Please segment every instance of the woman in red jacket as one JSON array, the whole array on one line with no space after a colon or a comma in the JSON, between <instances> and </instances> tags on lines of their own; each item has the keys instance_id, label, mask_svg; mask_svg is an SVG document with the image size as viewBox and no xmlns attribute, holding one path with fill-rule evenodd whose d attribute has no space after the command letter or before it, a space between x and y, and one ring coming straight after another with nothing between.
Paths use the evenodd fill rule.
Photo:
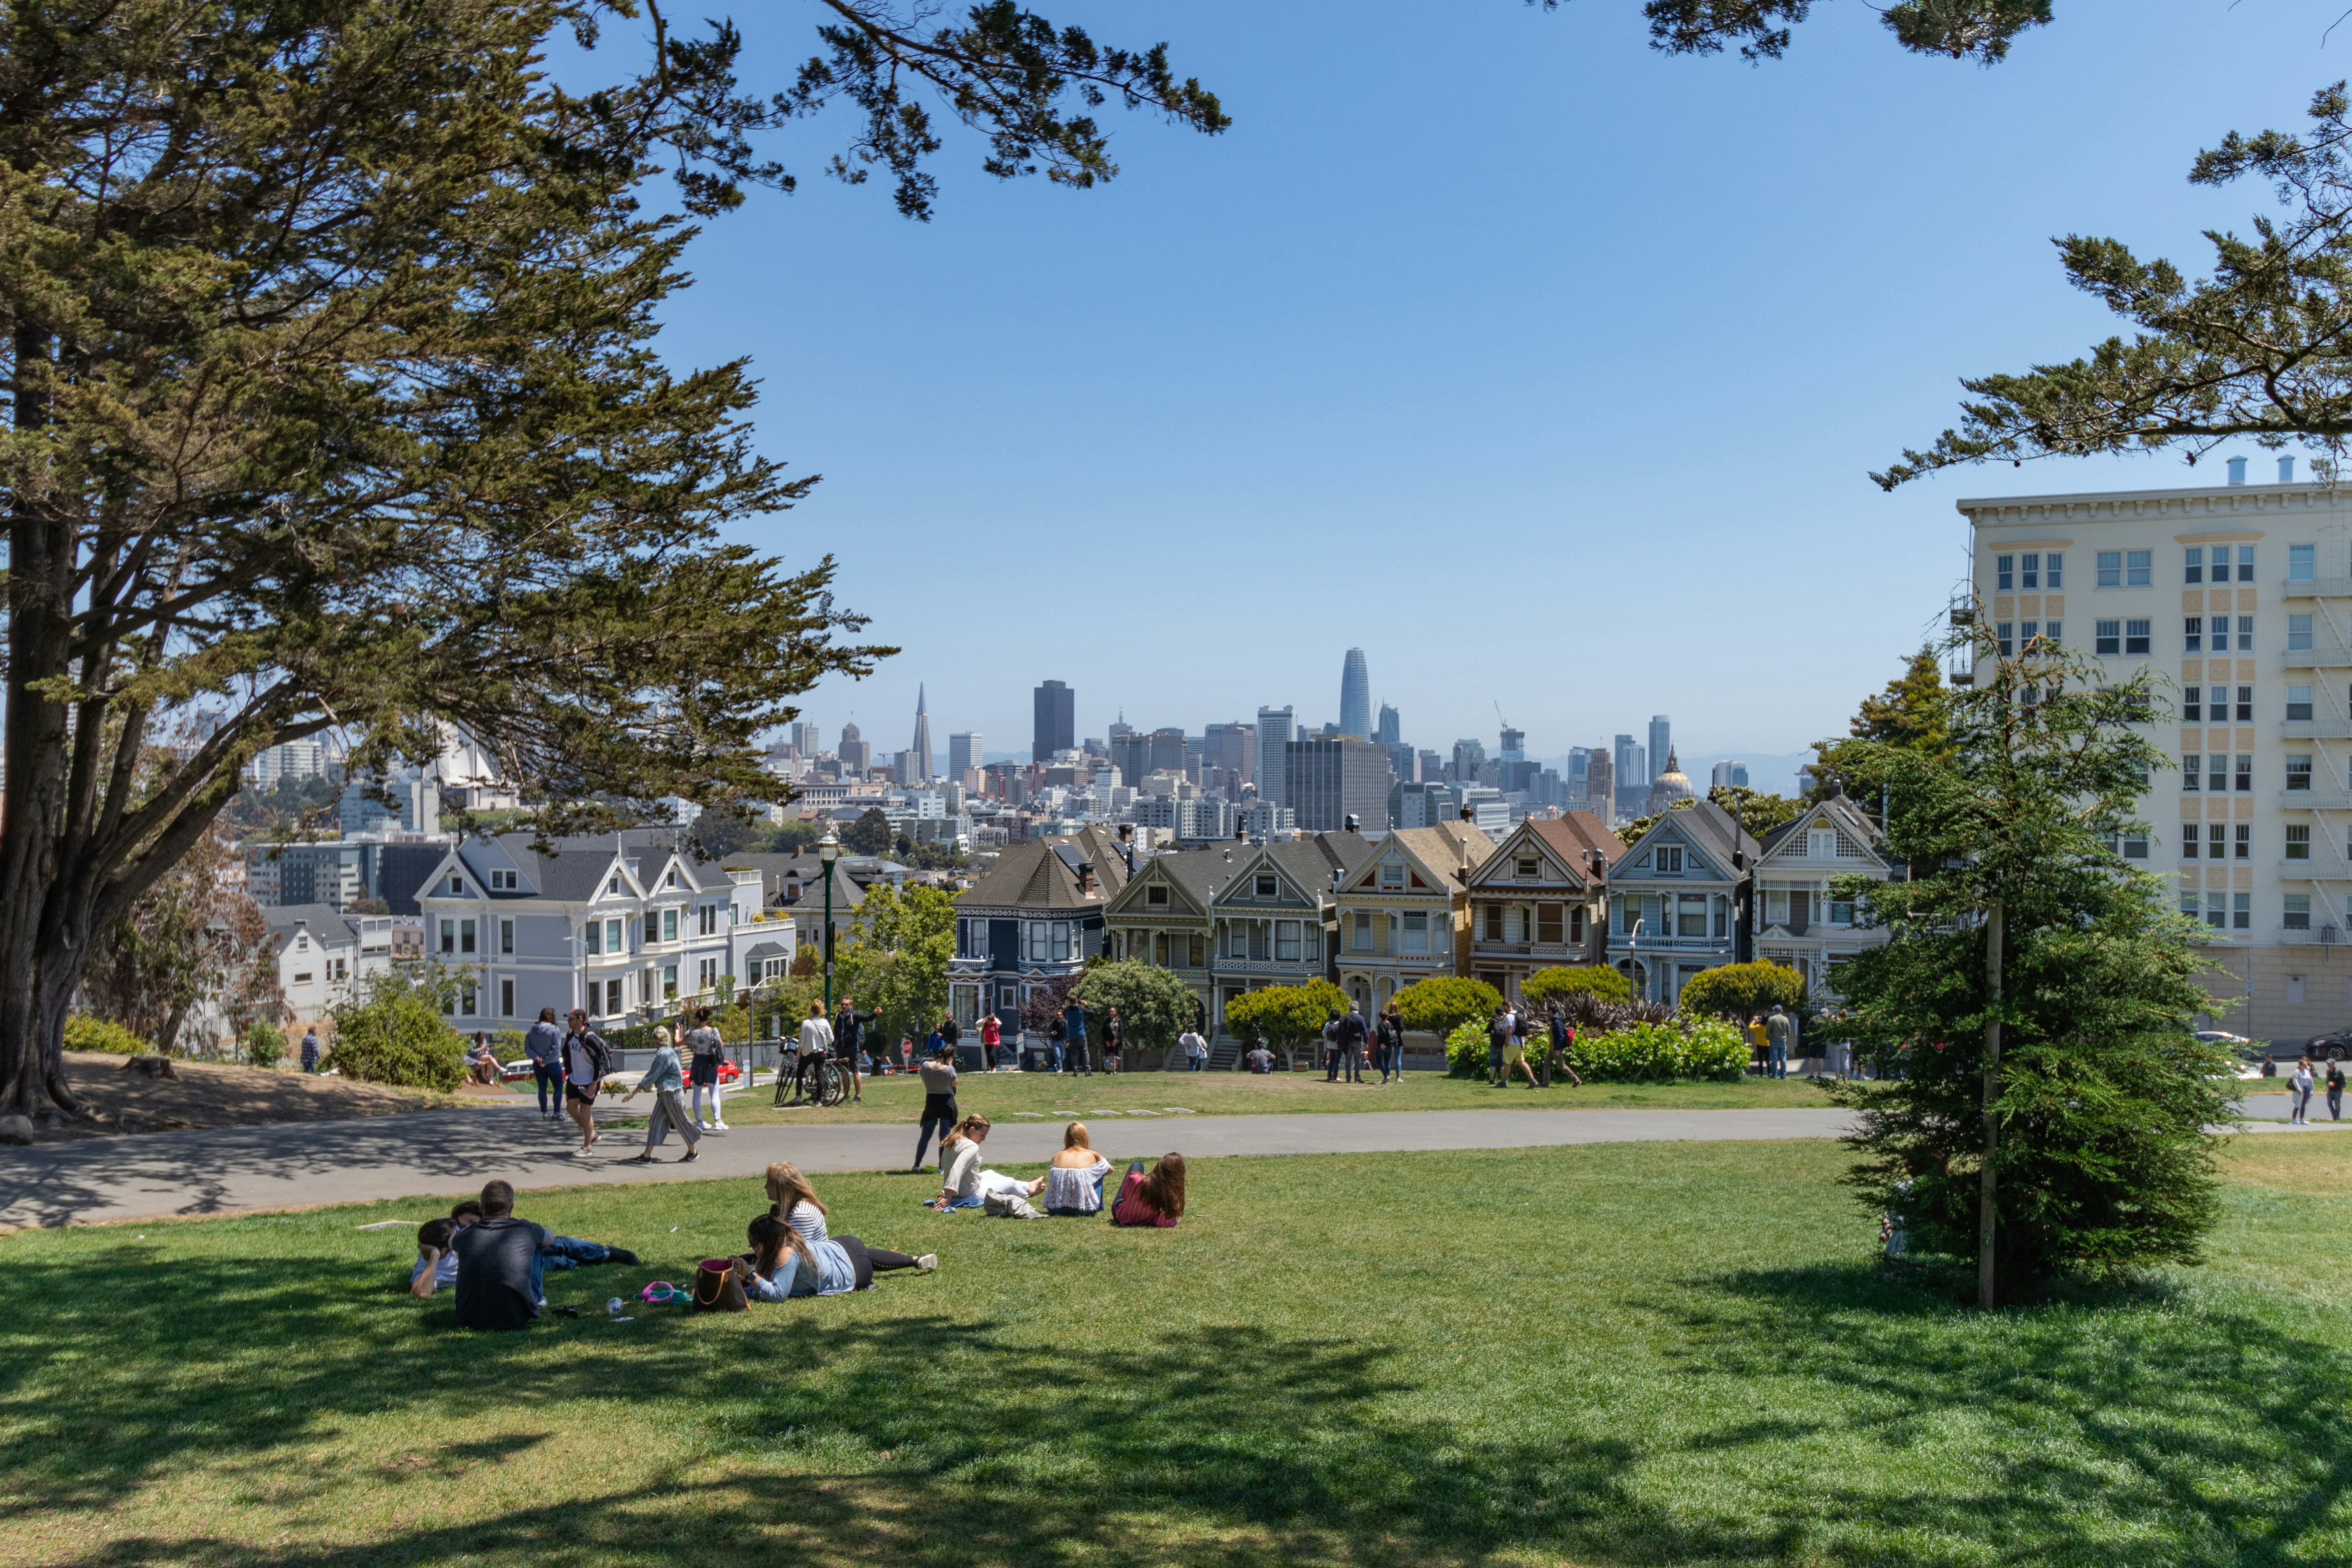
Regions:
<instances>
[{"instance_id":1,"label":"woman in red jacket","mask_svg":"<svg viewBox=\"0 0 2352 1568\"><path fill-rule=\"evenodd\" d=\"M1173 1152L1164 1155L1147 1175L1141 1161L1132 1162L1111 1208L1112 1221L1118 1226L1174 1227L1183 1213L1185 1199L1185 1165L1181 1154Z\"/></svg>"}]
</instances>

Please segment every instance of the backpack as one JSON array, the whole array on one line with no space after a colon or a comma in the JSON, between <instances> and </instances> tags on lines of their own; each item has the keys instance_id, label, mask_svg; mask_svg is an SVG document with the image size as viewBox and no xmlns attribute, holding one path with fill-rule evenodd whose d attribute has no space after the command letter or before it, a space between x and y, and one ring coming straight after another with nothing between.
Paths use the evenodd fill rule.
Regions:
<instances>
[{"instance_id":1,"label":"backpack","mask_svg":"<svg viewBox=\"0 0 2352 1568\"><path fill-rule=\"evenodd\" d=\"M611 1069L611 1052L605 1042L593 1029L583 1033L583 1042L590 1055L597 1079L600 1083Z\"/></svg>"},{"instance_id":2,"label":"backpack","mask_svg":"<svg viewBox=\"0 0 2352 1568\"><path fill-rule=\"evenodd\" d=\"M698 1266L693 1294L693 1310L697 1311L736 1311L748 1310L749 1300L739 1272L748 1267L736 1258L704 1259Z\"/></svg>"}]
</instances>

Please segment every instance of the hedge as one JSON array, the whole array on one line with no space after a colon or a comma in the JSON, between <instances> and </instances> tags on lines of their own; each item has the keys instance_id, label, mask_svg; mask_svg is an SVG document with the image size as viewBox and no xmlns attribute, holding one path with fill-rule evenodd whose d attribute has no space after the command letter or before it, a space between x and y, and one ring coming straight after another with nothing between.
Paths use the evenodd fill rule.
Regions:
<instances>
[{"instance_id":1,"label":"hedge","mask_svg":"<svg viewBox=\"0 0 2352 1568\"><path fill-rule=\"evenodd\" d=\"M69 1050L130 1055L152 1054L153 1046L117 1022L78 1014L69 1016L63 1029L63 1047Z\"/></svg>"}]
</instances>

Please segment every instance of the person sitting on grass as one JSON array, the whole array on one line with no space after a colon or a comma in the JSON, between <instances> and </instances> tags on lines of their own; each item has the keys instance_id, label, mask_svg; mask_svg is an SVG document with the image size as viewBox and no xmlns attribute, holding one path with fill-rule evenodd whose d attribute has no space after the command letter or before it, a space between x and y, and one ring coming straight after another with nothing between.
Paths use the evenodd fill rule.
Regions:
<instances>
[{"instance_id":1,"label":"person sitting on grass","mask_svg":"<svg viewBox=\"0 0 2352 1568\"><path fill-rule=\"evenodd\" d=\"M1052 1215L1083 1217L1099 1214L1103 1205L1102 1186L1110 1168L1109 1161L1091 1148L1089 1131L1082 1122L1073 1122L1066 1129L1065 1146L1054 1157L1045 1180L1045 1211Z\"/></svg>"},{"instance_id":2,"label":"person sitting on grass","mask_svg":"<svg viewBox=\"0 0 2352 1568\"><path fill-rule=\"evenodd\" d=\"M500 1065L485 1032L475 1033L473 1046L466 1058L468 1072L473 1080L487 1087L496 1088L501 1086Z\"/></svg>"},{"instance_id":3,"label":"person sitting on grass","mask_svg":"<svg viewBox=\"0 0 2352 1568\"><path fill-rule=\"evenodd\" d=\"M1254 1074L1264 1075L1272 1073L1276 1058L1274 1054L1262 1036L1253 1037L1253 1048L1246 1053L1244 1058L1249 1071Z\"/></svg>"},{"instance_id":4,"label":"person sitting on grass","mask_svg":"<svg viewBox=\"0 0 2352 1568\"><path fill-rule=\"evenodd\" d=\"M1132 1161L1112 1206L1112 1224L1123 1226L1175 1227L1183 1212L1185 1201L1185 1163L1181 1153L1171 1152L1162 1156L1147 1175L1142 1161Z\"/></svg>"},{"instance_id":5,"label":"person sitting on grass","mask_svg":"<svg viewBox=\"0 0 2352 1568\"><path fill-rule=\"evenodd\" d=\"M786 1224L803 1243L813 1245L829 1239L826 1206L818 1199L809 1181L791 1161L772 1162L765 1173L765 1187L771 1201L771 1215ZM937 1267L937 1254L926 1254L904 1265L878 1260L904 1256L868 1249L877 1269L908 1266L928 1271Z\"/></svg>"},{"instance_id":6,"label":"person sitting on grass","mask_svg":"<svg viewBox=\"0 0 2352 1568\"><path fill-rule=\"evenodd\" d=\"M1030 1197L1042 1191L1047 1179L1042 1176L1033 1183L1025 1183L1002 1173L980 1168L980 1145L988 1135L991 1124L984 1116L974 1111L958 1123L941 1150L942 1190L938 1197L925 1201L925 1206L942 1211L982 1207L990 1192L1015 1193Z\"/></svg>"},{"instance_id":7,"label":"person sitting on grass","mask_svg":"<svg viewBox=\"0 0 2352 1568\"><path fill-rule=\"evenodd\" d=\"M872 1288L876 1271L908 1268L928 1271L936 1267L936 1255L919 1259L885 1249L866 1247L856 1236L809 1242L772 1214L756 1215L746 1229L751 1250L746 1257L753 1276L746 1284L747 1293L755 1300L778 1303L795 1297L835 1294Z\"/></svg>"},{"instance_id":8,"label":"person sitting on grass","mask_svg":"<svg viewBox=\"0 0 2352 1568\"><path fill-rule=\"evenodd\" d=\"M428 1298L440 1285L456 1285L457 1259L450 1246L458 1227L449 1217L437 1217L421 1224L416 1234L418 1258L411 1275L410 1294L420 1299Z\"/></svg>"},{"instance_id":9,"label":"person sitting on grass","mask_svg":"<svg viewBox=\"0 0 2352 1568\"><path fill-rule=\"evenodd\" d=\"M423 1300L442 1286L457 1286L461 1273L457 1238L490 1218L486 1202L494 1188L504 1188L504 1201L510 1213L513 1189L501 1181L485 1185L484 1199L467 1199L455 1205L447 1219L427 1221L418 1232L419 1258L411 1277L411 1293ZM543 1227L534 1227L541 1232L537 1261L540 1273L613 1263L632 1267L639 1262L638 1256L629 1249L569 1237L546 1234Z\"/></svg>"}]
</instances>

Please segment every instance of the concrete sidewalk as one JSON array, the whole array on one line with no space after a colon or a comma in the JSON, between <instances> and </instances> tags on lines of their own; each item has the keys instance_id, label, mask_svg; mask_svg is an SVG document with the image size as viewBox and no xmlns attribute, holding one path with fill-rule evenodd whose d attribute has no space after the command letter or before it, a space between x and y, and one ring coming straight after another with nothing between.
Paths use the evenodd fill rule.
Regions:
<instances>
[{"instance_id":1,"label":"concrete sidewalk","mask_svg":"<svg viewBox=\"0 0 2352 1568\"><path fill-rule=\"evenodd\" d=\"M0 1226L84 1224L469 1192L495 1176L525 1187L761 1175L769 1162L789 1158L812 1173L906 1168L913 1154L916 1129L898 1124L761 1126L704 1135L698 1162L678 1165L685 1145L674 1135L651 1167L621 1163L643 1146L638 1131L606 1131L592 1154L573 1155L577 1132L546 1123L525 1106L124 1137L0 1151ZM1830 1109L1487 1110L1202 1117L1090 1122L1097 1145L1116 1161L1180 1150L1189 1157L1537 1147L1629 1141L1703 1141L1836 1137L1848 1126L1848 1113ZM1008 1164L1042 1162L1061 1145L1061 1122L1000 1122L986 1142L990 1161Z\"/></svg>"}]
</instances>

